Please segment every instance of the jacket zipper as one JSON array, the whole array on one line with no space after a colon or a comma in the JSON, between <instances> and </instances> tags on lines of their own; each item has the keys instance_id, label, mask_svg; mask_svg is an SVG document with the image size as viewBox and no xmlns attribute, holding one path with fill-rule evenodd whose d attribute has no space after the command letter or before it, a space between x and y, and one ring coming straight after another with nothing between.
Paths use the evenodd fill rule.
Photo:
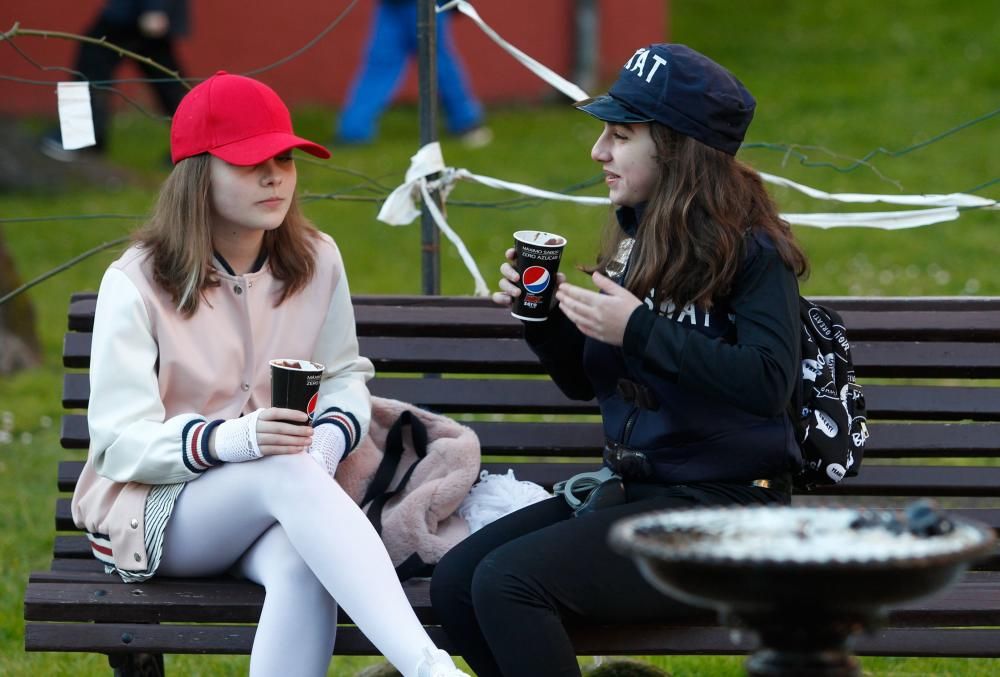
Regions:
<instances>
[{"instance_id":1,"label":"jacket zipper","mask_svg":"<svg viewBox=\"0 0 1000 677\"><path fill-rule=\"evenodd\" d=\"M627 446L629 442L631 433L639 413L639 407L634 406L626 419L623 431L622 440L623 445Z\"/></svg>"}]
</instances>

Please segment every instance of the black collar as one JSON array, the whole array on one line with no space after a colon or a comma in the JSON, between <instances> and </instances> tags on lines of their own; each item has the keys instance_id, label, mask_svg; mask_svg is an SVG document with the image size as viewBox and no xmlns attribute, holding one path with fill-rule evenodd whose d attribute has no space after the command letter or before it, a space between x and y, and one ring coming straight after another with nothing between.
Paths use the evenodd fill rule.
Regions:
<instances>
[{"instance_id":1,"label":"black collar","mask_svg":"<svg viewBox=\"0 0 1000 677\"><path fill-rule=\"evenodd\" d=\"M630 237L635 237L642 219L648 203L644 202L632 207L623 206L616 210L616 216L621 227Z\"/></svg>"},{"instance_id":2,"label":"black collar","mask_svg":"<svg viewBox=\"0 0 1000 677\"><path fill-rule=\"evenodd\" d=\"M266 250L262 248L249 273L255 273L261 270L268 257ZM233 276L237 276L237 275L231 266L217 250L213 250L213 254L223 267L227 273Z\"/></svg>"}]
</instances>

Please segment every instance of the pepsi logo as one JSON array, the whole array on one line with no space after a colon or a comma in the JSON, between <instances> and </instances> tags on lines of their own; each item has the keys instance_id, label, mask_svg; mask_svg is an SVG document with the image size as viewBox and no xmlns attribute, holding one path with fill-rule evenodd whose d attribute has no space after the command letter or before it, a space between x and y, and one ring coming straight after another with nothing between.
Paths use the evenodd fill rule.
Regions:
<instances>
[{"instance_id":1,"label":"pepsi logo","mask_svg":"<svg viewBox=\"0 0 1000 677\"><path fill-rule=\"evenodd\" d=\"M306 412L311 420L314 416L314 415L318 400L318 391L312 395L309 401L306 408Z\"/></svg>"},{"instance_id":2,"label":"pepsi logo","mask_svg":"<svg viewBox=\"0 0 1000 677\"><path fill-rule=\"evenodd\" d=\"M533 294L540 294L549 286L550 278L550 274L548 270L541 266L530 266L522 273L522 283L526 291Z\"/></svg>"}]
</instances>

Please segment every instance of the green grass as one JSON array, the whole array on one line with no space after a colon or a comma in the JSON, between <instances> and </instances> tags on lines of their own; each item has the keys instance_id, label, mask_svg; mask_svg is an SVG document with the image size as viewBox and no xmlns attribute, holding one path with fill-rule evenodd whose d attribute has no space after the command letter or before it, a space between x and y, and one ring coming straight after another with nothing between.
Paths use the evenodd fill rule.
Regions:
<instances>
[{"instance_id":1,"label":"green grass","mask_svg":"<svg viewBox=\"0 0 1000 677\"><path fill-rule=\"evenodd\" d=\"M672 38L706 52L735 71L759 99L749 143L793 145L811 161L845 165L879 147L900 151L999 107L1000 18L991 2L825 0L821 2L695 0L671 3ZM23 652L22 594L29 570L46 568L50 558L55 465L65 454L58 446L60 356L67 300L72 291L95 288L115 252L105 252L31 290L45 352L44 366L0 381L0 597L0 675L107 674L102 657L71 655L28 655ZM964 213L959 221L906 231L796 229L812 260L813 275L803 288L807 294L1000 295L1000 278L995 273L997 211ZM135 177L124 185L3 195L2 218L90 214L127 214L136 219L67 220L1 225L23 279L30 279L90 248L126 234L148 208L164 171L160 165L167 139L166 127L134 113L115 117L110 154ZM1000 118L991 118L930 146L894 157L882 155L850 174L801 164L795 155L765 148L744 149L740 157L758 168L828 191L907 193L964 191L1000 177L994 158L1000 155ZM473 151L444 138L445 162L478 173L556 190L587 180L599 172L587 153L598 130L596 122L561 105L492 107L488 118L497 138L489 148ZM376 222L377 204L328 198L307 203L307 214L338 241L345 255L353 291L363 293L420 293L419 224L395 228ZM553 203L504 210L458 206L457 201L496 201L516 197L463 182L452 193L448 215L491 284L512 230L539 226L568 236L567 263L590 261L606 210ZM347 167L393 187L401 180L417 142L416 111L402 106L383 119L380 140L370 147L334 148L334 158L326 164L300 163L300 189L317 194L366 195L367 181L342 169ZM862 659L867 674L983 676L1000 672L1000 660ZM650 659L677 675L741 675L740 657L673 657ZM245 674L244 657L169 657L172 674ZM472 283L447 241L442 244L442 292L471 294ZM295 111L297 130L309 138L328 139L333 112L315 108ZM845 211L851 207L814 201L787 190L774 191L782 212ZM348 674L372 660L336 658L330 674ZM1000 185L979 192L986 197L1000 197ZM38 130L46 122L26 119L25 129Z\"/></svg>"}]
</instances>

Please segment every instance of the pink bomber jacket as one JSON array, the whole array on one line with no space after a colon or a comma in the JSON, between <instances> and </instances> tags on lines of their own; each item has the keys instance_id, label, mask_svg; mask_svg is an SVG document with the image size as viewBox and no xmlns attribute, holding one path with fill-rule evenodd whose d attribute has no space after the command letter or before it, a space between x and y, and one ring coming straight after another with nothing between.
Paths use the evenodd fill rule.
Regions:
<instances>
[{"instance_id":1,"label":"pink bomber jacket","mask_svg":"<svg viewBox=\"0 0 1000 677\"><path fill-rule=\"evenodd\" d=\"M266 262L258 272L234 276L215 260L220 286L208 288L194 316L185 319L178 313L168 294L153 282L148 252L132 246L106 271L98 294L92 343L88 421L91 442L88 457L72 498L73 521L90 534L95 555L125 571L147 571L144 522L145 501L153 485L184 483L195 480L214 465L204 450L213 425L270 405L269 360L277 358L308 359L325 365L315 417L333 417L345 434L348 451L366 435L370 418L370 397L366 383L375 373L371 361L359 355L354 315L342 259L333 239L323 233L314 243L317 270L307 286L275 307L281 288Z\"/></svg>"}]
</instances>

